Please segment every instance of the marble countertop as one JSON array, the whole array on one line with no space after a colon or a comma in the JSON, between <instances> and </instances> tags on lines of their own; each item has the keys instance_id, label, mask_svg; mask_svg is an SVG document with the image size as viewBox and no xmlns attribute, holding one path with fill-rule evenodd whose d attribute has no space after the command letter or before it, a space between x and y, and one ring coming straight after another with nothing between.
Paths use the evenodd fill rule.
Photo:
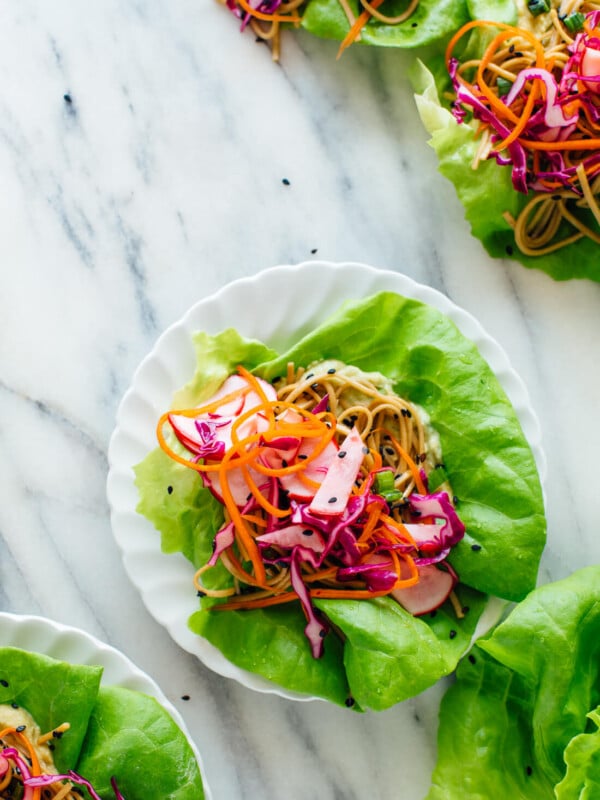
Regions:
<instances>
[{"instance_id":1,"label":"marble countertop","mask_svg":"<svg viewBox=\"0 0 600 800\"><path fill-rule=\"evenodd\" d=\"M83 6L67 1L20 0L0 9L0 182L2 268L0 272L0 476L0 610L42 615L86 630L118 648L154 678L183 715L203 757L215 800L328 800L394 797L417 800L425 794L434 759L437 707L443 684L385 713L352 714L321 702L299 703L253 692L213 673L179 648L149 615L126 574L112 534L106 497L107 451L118 405L135 369L162 332L194 303L232 280L274 265L311 259L360 261L404 273L440 290L476 317L505 350L526 384L541 423L547 460L548 544L539 578L545 582L600 559L596 452L600 452L598 342L600 338L600 286L582 281L555 283L543 273L489 258L470 233L452 187L440 176L416 112L406 71L413 58L408 53L355 46L336 62L337 45L302 34L285 36L280 64L218 4L209 0L121 0Z\"/></svg>"}]
</instances>

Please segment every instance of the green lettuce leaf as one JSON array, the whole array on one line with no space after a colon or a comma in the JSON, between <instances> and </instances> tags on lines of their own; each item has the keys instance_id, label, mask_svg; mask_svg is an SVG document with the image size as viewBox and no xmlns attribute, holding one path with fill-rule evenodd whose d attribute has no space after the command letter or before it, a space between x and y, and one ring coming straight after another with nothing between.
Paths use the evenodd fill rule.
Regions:
<instances>
[{"instance_id":1,"label":"green lettuce leaf","mask_svg":"<svg viewBox=\"0 0 600 800\"><path fill-rule=\"evenodd\" d=\"M516 218L531 197L518 192L513 188L510 167L501 166L492 158L479 163L477 169L472 168L477 149L474 128L465 123L459 124L440 99L450 87L447 71L441 67L439 59L432 58L426 67L420 60L410 73L416 90L415 100L422 122L430 136L429 143L437 154L440 172L451 181L462 204L473 235L480 240L489 254L494 257L511 257L527 267L543 270L556 280L583 278L600 281L600 260L597 256L598 245L586 237L550 254L529 257L518 249L512 228L503 216L507 212ZM492 4L483 1L471 3L474 18L484 18L512 22L515 15L513 1L501 3L494 16L483 12Z\"/></svg>"},{"instance_id":2,"label":"green lettuce leaf","mask_svg":"<svg viewBox=\"0 0 600 800\"><path fill-rule=\"evenodd\" d=\"M96 700L102 672L100 667L68 664L45 656L10 647L2 647L0 651L0 704L16 703L30 713L43 732L50 731L67 721L70 725L68 733L55 741L54 758L59 771L75 768L92 710Z\"/></svg>"},{"instance_id":3,"label":"green lettuce leaf","mask_svg":"<svg viewBox=\"0 0 600 800\"><path fill-rule=\"evenodd\" d=\"M469 19L465 0L420 0L415 12L406 20L394 25L383 23L372 17L361 31L360 42L364 44L393 47L412 48L429 44L448 37ZM309 0L303 15L302 27L311 33L324 38L343 40L348 32L350 25L339 0ZM391 17L402 14L406 9L408 4L407 0L389 0L385 7L385 15ZM349 0L348 4L357 18L363 9L357 0Z\"/></svg>"},{"instance_id":4,"label":"green lettuce leaf","mask_svg":"<svg viewBox=\"0 0 600 800\"><path fill-rule=\"evenodd\" d=\"M204 794L199 768L188 740L167 711L153 698L139 692L119 687L101 687L93 710L77 768L94 786L102 797L114 798L109 779L114 776L120 791L129 800L146 800L150 797L159 797L163 800L203 800Z\"/></svg>"},{"instance_id":5,"label":"green lettuce leaf","mask_svg":"<svg viewBox=\"0 0 600 800\"><path fill-rule=\"evenodd\" d=\"M366 370L380 371L393 381L395 392L424 407L440 437L444 461L456 497L457 509L467 528L465 539L455 550L452 560L464 585L459 588L460 601L470 611L459 621L450 605L417 620L391 601L319 601L319 605L342 637L328 636L325 659L313 660L303 634L305 620L298 605L241 612L209 612L211 601L204 597L189 627L212 642L231 662L288 688L341 703L355 701L355 707L381 709L417 693L452 671L468 644L489 593L508 599L520 599L535 586L540 556L545 542L545 521L541 489L534 459L511 404L485 360L447 317L430 306L392 293L383 293L348 304L282 354L258 363L255 341L247 359L239 348L235 359L268 380L284 372L289 359L306 366L316 359L337 358ZM140 498L138 509L158 528L164 552L180 549L197 567L210 556L217 517L212 500L196 474L188 475L178 487L179 469L154 450L134 469ZM196 391L187 395L192 405L205 395L202 375L206 361L199 351L198 370L192 382ZM210 341L211 352L228 352L229 329ZM213 586L226 585L229 579L216 571Z\"/></svg>"},{"instance_id":6,"label":"green lettuce leaf","mask_svg":"<svg viewBox=\"0 0 600 800\"><path fill-rule=\"evenodd\" d=\"M438 759L428 800L458 800L468 794L469 798L518 797L527 800L594 798L599 785L600 743L598 706L600 702L600 565L580 570L567 578L534 591L487 637L480 641L458 668L456 682L442 699L438 740Z\"/></svg>"},{"instance_id":7,"label":"green lettuce leaf","mask_svg":"<svg viewBox=\"0 0 600 800\"><path fill-rule=\"evenodd\" d=\"M565 777L555 788L557 800L570 800L570 798L579 798L579 800L592 800L600 796L600 706L587 715L596 728L591 732L579 734L570 741L565 751L565 761L567 765L567 771Z\"/></svg>"}]
</instances>

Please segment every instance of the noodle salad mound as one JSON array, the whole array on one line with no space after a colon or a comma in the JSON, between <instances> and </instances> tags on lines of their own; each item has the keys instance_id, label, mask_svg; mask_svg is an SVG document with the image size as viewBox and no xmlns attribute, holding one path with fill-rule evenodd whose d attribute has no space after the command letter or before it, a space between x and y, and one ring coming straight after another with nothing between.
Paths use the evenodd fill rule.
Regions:
<instances>
[{"instance_id":1,"label":"noodle salad mound","mask_svg":"<svg viewBox=\"0 0 600 800\"><path fill-rule=\"evenodd\" d=\"M305 630L314 657L321 657L329 623L313 608L313 598L366 599L390 595L415 616L435 610L451 595L458 615L464 614L452 591L459 578L445 559L465 532L447 491L430 491L447 481L436 438L426 433L422 412L396 395L384 376L366 373L335 360L297 369L289 363L286 376L269 383L253 376L243 368L226 379L215 395L195 409L168 412L159 421L158 436L162 448L172 459L199 472L204 483L224 506L225 522L215 535L211 559L197 571L195 583L199 593L228 600L215 610L252 609L298 600L308 621ZM236 581L231 588L212 590L202 584L201 577L220 560ZM166 440L163 429L167 421L186 453L181 456Z\"/></svg>"},{"instance_id":2,"label":"noodle salad mound","mask_svg":"<svg viewBox=\"0 0 600 800\"><path fill-rule=\"evenodd\" d=\"M390 292L347 302L310 331L277 350L230 327L215 334L199 331L192 335L197 370L158 413L147 433L150 443L157 432L159 444L134 466L138 513L150 522L145 535L159 532L162 552L183 555L190 564L180 571L186 602L180 604L190 630L224 655L226 675L232 664L292 693L323 699L358 710L381 710L421 692L452 671L469 646L491 596L518 601L534 587L546 533L543 500L535 461L516 412L494 373L475 346L445 314L430 305Z\"/></svg>"},{"instance_id":3,"label":"noodle salad mound","mask_svg":"<svg viewBox=\"0 0 600 800\"><path fill-rule=\"evenodd\" d=\"M445 117L433 95L433 76L422 71L419 81L429 87L417 98L423 121L433 136L431 143L438 152L441 171L454 182L474 231L492 255L512 255L528 266L543 268L556 278L587 277L600 280L593 254L600 241L600 4L586 0L532 0L528 3L503 4L499 11L490 6L490 17L473 19L457 31L446 48L445 61L447 81L436 77L437 88L450 113ZM460 155L455 164L450 166L450 138ZM483 207L485 191L488 196L487 208ZM475 180L483 184L480 190L474 187Z\"/></svg>"}]
</instances>

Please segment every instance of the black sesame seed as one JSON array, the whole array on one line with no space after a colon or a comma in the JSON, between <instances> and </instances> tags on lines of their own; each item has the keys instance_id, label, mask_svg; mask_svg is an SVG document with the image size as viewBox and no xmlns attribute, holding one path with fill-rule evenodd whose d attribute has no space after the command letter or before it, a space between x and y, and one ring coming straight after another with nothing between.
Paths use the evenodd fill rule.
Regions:
<instances>
[{"instance_id":1,"label":"black sesame seed","mask_svg":"<svg viewBox=\"0 0 600 800\"><path fill-rule=\"evenodd\" d=\"M481 550L482 548L482 546L478 544L472 544L471 547L472 551L477 552Z\"/></svg>"},{"instance_id":2,"label":"black sesame seed","mask_svg":"<svg viewBox=\"0 0 600 800\"><path fill-rule=\"evenodd\" d=\"M6 688L7 687L9 686L9 682L4 679L0 679L0 685Z\"/></svg>"},{"instance_id":3,"label":"black sesame seed","mask_svg":"<svg viewBox=\"0 0 600 800\"><path fill-rule=\"evenodd\" d=\"M317 383L313 383L311 386L311 387L313 390L317 390L319 388L319 384Z\"/></svg>"},{"instance_id":4,"label":"black sesame seed","mask_svg":"<svg viewBox=\"0 0 600 800\"><path fill-rule=\"evenodd\" d=\"M308 456L305 454L300 454L296 457L300 460L303 460L307 459Z\"/></svg>"},{"instance_id":5,"label":"black sesame seed","mask_svg":"<svg viewBox=\"0 0 600 800\"><path fill-rule=\"evenodd\" d=\"M314 377L314 372L313 374L312 372L305 376L305 380L308 380Z\"/></svg>"},{"instance_id":6,"label":"black sesame seed","mask_svg":"<svg viewBox=\"0 0 600 800\"><path fill-rule=\"evenodd\" d=\"M327 631L323 629L322 628L319 632L319 637L321 638L325 638Z\"/></svg>"},{"instance_id":7,"label":"black sesame seed","mask_svg":"<svg viewBox=\"0 0 600 800\"><path fill-rule=\"evenodd\" d=\"M329 504L332 504L337 502L337 497L333 496L334 497L330 497L328 501Z\"/></svg>"},{"instance_id":8,"label":"black sesame seed","mask_svg":"<svg viewBox=\"0 0 600 800\"><path fill-rule=\"evenodd\" d=\"M455 495L453 497L453 502L455 505L459 502L459 498Z\"/></svg>"},{"instance_id":9,"label":"black sesame seed","mask_svg":"<svg viewBox=\"0 0 600 800\"><path fill-rule=\"evenodd\" d=\"M190 695L185 694L180 698L184 701L189 701L190 699Z\"/></svg>"},{"instance_id":10,"label":"black sesame seed","mask_svg":"<svg viewBox=\"0 0 600 800\"><path fill-rule=\"evenodd\" d=\"M511 245L507 245L505 249L507 255L512 256L514 251L512 246Z\"/></svg>"},{"instance_id":11,"label":"black sesame seed","mask_svg":"<svg viewBox=\"0 0 600 800\"><path fill-rule=\"evenodd\" d=\"M19 705L15 702L13 702L12 704L11 702L11 707L14 709L19 709Z\"/></svg>"},{"instance_id":12,"label":"black sesame seed","mask_svg":"<svg viewBox=\"0 0 600 800\"><path fill-rule=\"evenodd\" d=\"M476 659L474 655L470 654L468 657L468 659L471 664L475 664L476 663Z\"/></svg>"},{"instance_id":13,"label":"black sesame seed","mask_svg":"<svg viewBox=\"0 0 600 800\"><path fill-rule=\"evenodd\" d=\"M60 739L62 738L64 732L55 730L52 733L53 738Z\"/></svg>"},{"instance_id":14,"label":"black sesame seed","mask_svg":"<svg viewBox=\"0 0 600 800\"><path fill-rule=\"evenodd\" d=\"M311 536L313 535L313 531L310 529L306 529L302 531L302 535L307 536Z\"/></svg>"},{"instance_id":15,"label":"black sesame seed","mask_svg":"<svg viewBox=\"0 0 600 800\"><path fill-rule=\"evenodd\" d=\"M526 767L526 772L527 776L531 776L533 772L532 766L528 765Z\"/></svg>"},{"instance_id":16,"label":"black sesame seed","mask_svg":"<svg viewBox=\"0 0 600 800\"><path fill-rule=\"evenodd\" d=\"M411 412L407 409L406 408L402 408L401 411L402 416L403 416L407 418L413 417L412 416Z\"/></svg>"},{"instance_id":17,"label":"black sesame seed","mask_svg":"<svg viewBox=\"0 0 600 800\"><path fill-rule=\"evenodd\" d=\"M53 751L55 750L55 745L51 742L50 741L47 745L50 750Z\"/></svg>"},{"instance_id":18,"label":"black sesame seed","mask_svg":"<svg viewBox=\"0 0 600 800\"><path fill-rule=\"evenodd\" d=\"M287 466L288 468L288 464L287 460L283 459L282 460L282 467L286 468Z\"/></svg>"},{"instance_id":19,"label":"black sesame seed","mask_svg":"<svg viewBox=\"0 0 600 800\"><path fill-rule=\"evenodd\" d=\"M389 455L394 455L395 451L392 447L387 446L387 447L384 448L386 453Z\"/></svg>"},{"instance_id":20,"label":"black sesame seed","mask_svg":"<svg viewBox=\"0 0 600 800\"><path fill-rule=\"evenodd\" d=\"M70 94L69 93L65 93L63 96L64 101L68 104L71 104L72 102L72 98Z\"/></svg>"},{"instance_id":21,"label":"black sesame seed","mask_svg":"<svg viewBox=\"0 0 600 800\"><path fill-rule=\"evenodd\" d=\"M449 633L449 637L450 639L454 639L455 638L457 634L456 630L452 629Z\"/></svg>"},{"instance_id":22,"label":"black sesame seed","mask_svg":"<svg viewBox=\"0 0 600 800\"><path fill-rule=\"evenodd\" d=\"M206 596L205 592L198 590L197 592L197 596L198 598L202 598Z\"/></svg>"},{"instance_id":23,"label":"black sesame seed","mask_svg":"<svg viewBox=\"0 0 600 800\"><path fill-rule=\"evenodd\" d=\"M412 28L414 28L418 27L418 23L416 22L412 22L411 25Z\"/></svg>"},{"instance_id":24,"label":"black sesame seed","mask_svg":"<svg viewBox=\"0 0 600 800\"><path fill-rule=\"evenodd\" d=\"M338 455L338 458L344 458L346 455L346 451L342 450L340 450L337 455Z\"/></svg>"},{"instance_id":25,"label":"black sesame seed","mask_svg":"<svg viewBox=\"0 0 600 800\"><path fill-rule=\"evenodd\" d=\"M316 249L318 248L314 248L312 249L311 250L311 254L316 254L318 250Z\"/></svg>"},{"instance_id":26,"label":"black sesame seed","mask_svg":"<svg viewBox=\"0 0 600 800\"><path fill-rule=\"evenodd\" d=\"M26 728L26 726L24 725L20 725L15 728L16 732L20 733L23 732Z\"/></svg>"},{"instance_id":27,"label":"black sesame seed","mask_svg":"<svg viewBox=\"0 0 600 800\"><path fill-rule=\"evenodd\" d=\"M352 707L355 703L355 701L353 697L349 696L345 701L345 705L348 707Z\"/></svg>"},{"instance_id":28,"label":"black sesame seed","mask_svg":"<svg viewBox=\"0 0 600 800\"><path fill-rule=\"evenodd\" d=\"M283 178L282 181L283 185L288 186L290 185L290 183L289 179L285 178Z\"/></svg>"},{"instance_id":29,"label":"black sesame seed","mask_svg":"<svg viewBox=\"0 0 600 800\"><path fill-rule=\"evenodd\" d=\"M335 374L336 370L335 368L330 368L327 370L327 374Z\"/></svg>"},{"instance_id":30,"label":"black sesame seed","mask_svg":"<svg viewBox=\"0 0 600 800\"><path fill-rule=\"evenodd\" d=\"M167 488L167 492L169 495L173 493L173 487L169 485Z\"/></svg>"}]
</instances>

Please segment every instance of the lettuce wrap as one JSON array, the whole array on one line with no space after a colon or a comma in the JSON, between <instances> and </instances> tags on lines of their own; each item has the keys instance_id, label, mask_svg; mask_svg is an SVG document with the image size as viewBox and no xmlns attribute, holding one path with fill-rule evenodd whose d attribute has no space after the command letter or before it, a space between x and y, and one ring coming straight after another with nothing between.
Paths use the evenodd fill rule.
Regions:
<instances>
[{"instance_id":1,"label":"lettuce wrap","mask_svg":"<svg viewBox=\"0 0 600 800\"><path fill-rule=\"evenodd\" d=\"M110 785L113 776L125 800L145 800L149 797L159 797L165 800L201 800L204 796L199 766L187 738L164 708L153 698L133 690L101 685L102 667L72 664L12 647L2 647L0 651L0 705L19 706L29 712L43 732L53 730L66 722L70 725L68 731L52 739L52 756L58 773L76 772L90 781L103 800L114 800L115 794Z\"/></svg>"},{"instance_id":2,"label":"lettuce wrap","mask_svg":"<svg viewBox=\"0 0 600 800\"><path fill-rule=\"evenodd\" d=\"M493 157L480 161L476 169L472 167L478 148L479 141L476 135L478 121L458 123L450 108L450 98L455 96L443 56L439 53L427 56L426 63L418 61L412 71L417 107L424 126L430 136L429 143L438 157L440 172L451 181L462 204L473 235L480 240L489 254L494 257L515 259L526 267L540 269L559 281L576 278L600 281L600 262L597 243L586 236L553 252L537 255L527 255L517 245L512 227L503 215L507 213L516 219L533 196L531 191L525 194L515 189L511 177L511 166L499 165ZM486 0L470 0L469 15L471 20L484 20L535 28L535 19L527 10L525 3L520 6L513 0L490 2ZM488 39L479 29L465 37L464 57L481 57ZM562 222L557 238L565 238L573 232ZM595 223L591 214L587 224L593 228Z\"/></svg>"},{"instance_id":3,"label":"lettuce wrap","mask_svg":"<svg viewBox=\"0 0 600 800\"><path fill-rule=\"evenodd\" d=\"M189 623L192 630L212 642L231 662L289 689L359 708L383 709L417 694L453 670L468 646L489 594L517 601L535 586L540 556L545 542L545 521L542 494L535 462L512 405L486 362L475 347L444 314L424 303L384 291L361 301L350 302L280 355L263 343L247 340L231 328L214 336L196 333L197 373L173 400L173 408L191 407L209 396L240 363L268 381L283 373L289 360L303 366L324 358L338 359L365 370L381 372L391 380L396 393L425 409L440 438L444 462L466 534L449 559L462 579L456 593L466 613L459 619L450 603L425 616L415 618L389 597L367 600L319 600L315 602L340 635L328 634L322 659L313 659L304 636L305 618L298 604L242 611L210 612L211 600L202 597ZM202 484L201 477L156 448L134 469L140 498L138 509L160 532L163 552L181 552L198 568L211 557L214 536L223 521L222 506ZM202 577L213 588L228 586L232 576L219 563Z\"/></svg>"},{"instance_id":4,"label":"lettuce wrap","mask_svg":"<svg viewBox=\"0 0 600 800\"><path fill-rule=\"evenodd\" d=\"M532 592L491 634L479 641L457 669L457 680L442 699L438 739L438 759L427 800L457 800L464 798L518 797L524 800L592 800L600 795L600 566L582 569L563 580L543 586Z\"/></svg>"}]
</instances>

